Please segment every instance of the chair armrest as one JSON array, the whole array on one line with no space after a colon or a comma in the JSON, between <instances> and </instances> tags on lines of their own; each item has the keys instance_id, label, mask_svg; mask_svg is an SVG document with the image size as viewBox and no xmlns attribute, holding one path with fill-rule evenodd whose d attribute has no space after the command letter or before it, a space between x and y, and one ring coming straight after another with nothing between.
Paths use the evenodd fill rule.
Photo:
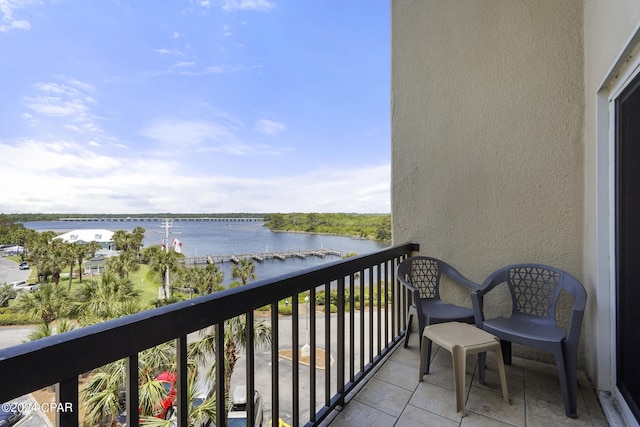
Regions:
<instances>
[{"instance_id":1,"label":"chair armrest","mask_svg":"<svg viewBox=\"0 0 640 427\"><path fill-rule=\"evenodd\" d=\"M583 317L584 311L575 309L573 309L567 332L567 336L566 341L572 344L577 345L579 338Z\"/></svg>"},{"instance_id":2,"label":"chair armrest","mask_svg":"<svg viewBox=\"0 0 640 427\"><path fill-rule=\"evenodd\" d=\"M499 284L505 281L505 270L499 270L490 275L479 288L470 294L472 302L475 322L478 328L483 328L484 321L483 306L483 296Z\"/></svg>"},{"instance_id":3,"label":"chair armrest","mask_svg":"<svg viewBox=\"0 0 640 427\"><path fill-rule=\"evenodd\" d=\"M442 272L454 281L472 290L476 290L480 288L480 285L468 279L453 267L449 265L442 265Z\"/></svg>"},{"instance_id":4,"label":"chair armrest","mask_svg":"<svg viewBox=\"0 0 640 427\"><path fill-rule=\"evenodd\" d=\"M475 323L478 328L482 329L484 321L483 308L483 294L480 293L480 289L470 293L474 315Z\"/></svg>"}]
</instances>

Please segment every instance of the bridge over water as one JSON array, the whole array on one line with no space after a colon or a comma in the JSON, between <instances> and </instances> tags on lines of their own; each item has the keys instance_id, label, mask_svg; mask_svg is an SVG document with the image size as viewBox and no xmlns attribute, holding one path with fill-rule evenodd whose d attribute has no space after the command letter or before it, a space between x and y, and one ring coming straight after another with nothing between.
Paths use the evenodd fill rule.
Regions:
<instances>
[{"instance_id":1,"label":"bridge over water","mask_svg":"<svg viewBox=\"0 0 640 427\"><path fill-rule=\"evenodd\" d=\"M257 252L237 254L211 255L196 257L185 257L182 261L185 265L192 264L210 264L230 262L237 263L244 259L248 259L260 262L272 259L277 259L283 261L289 258L297 258L304 259L312 256L322 258L326 256L335 256L344 257L344 252L331 249L306 249L302 250L273 251L267 252Z\"/></svg>"},{"instance_id":2,"label":"bridge over water","mask_svg":"<svg viewBox=\"0 0 640 427\"><path fill-rule=\"evenodd\" d=\"M79 218L71 217L69 218L59 218L58 221L65 221L69 222L73 221L94 222L164 222L168 221L185 222L260 222L265 221L265 218L259 217L181 217L169 218L147 217L111 217Z\"/></svg>"}]
</instances>

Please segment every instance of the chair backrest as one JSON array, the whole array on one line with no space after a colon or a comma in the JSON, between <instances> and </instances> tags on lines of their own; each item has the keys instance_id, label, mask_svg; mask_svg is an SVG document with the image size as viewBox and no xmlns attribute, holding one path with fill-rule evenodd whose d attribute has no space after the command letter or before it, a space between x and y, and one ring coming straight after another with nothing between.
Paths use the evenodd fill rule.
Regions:
<instances>
[{"instance_id":1,"label":"chair backrest","mask_svg":"<svg viewBox=\"0 0 640 427\"><path fill-rule=\"evenodd\" d=\"M514 264L498 270L488 277L485 283L491 282L494 286L503 282L507 284L512 298L512 313L521 313L541 317L555 323L556 305L562 290L567 292L573 297L573 311L583 313L586 303L586 291L580 282L574 277L565 271L549 266L537 264Z\"/></svg>"},{"instance_id":2,"label":"chair backrest","mask_svg":"<svg viewBox=\"0 0 640 427\"><path fill-rule=\"evenodd\" d=\"M397 274L399 279L417 289L421 298L426 299L440 299L439 286L440 279L442 272L441 266L443 261L433 258L421 256L415 256L405 259L398 267Z\"/></svg>"}]
</instances>

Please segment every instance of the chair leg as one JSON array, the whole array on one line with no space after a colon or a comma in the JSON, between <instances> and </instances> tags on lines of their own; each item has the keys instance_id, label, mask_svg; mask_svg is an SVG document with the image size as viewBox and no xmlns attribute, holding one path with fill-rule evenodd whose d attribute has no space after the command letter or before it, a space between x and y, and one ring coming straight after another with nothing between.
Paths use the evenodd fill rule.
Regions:
<instances>
[{"instance_id":1,"label":"chair leg","mask_svg":"<svg viewBox=\"0 0 640 427\"><path fill-rule=\"evenodd\" d=\"M481 384L485 384L485 377L486 357L486 352L480 352L482 353L478 353L479 377L479 380Z\"/></svg>"},{"instance_id":2,"label":"chair leg","mask_svg":"<svg viewBox=\"0 0 640 427\"><path fill-rule=\"evenodd\" d=\"M559 380L564 403L566 416L570 418L577 418L577 355L571 355L564 353L561 348L554 353L557 367Z\"/></svg>"},{"instance_id":3,"label":"chair leg","mask_svg":"<svg viewBox=\"0 0 640 427\"><path fill-rule=\"evenodd\" d=\"M404 345L405 348L408 347L409 336L411 331L411 325L413 316L412 309L413 308L409 308L407 316L407 324L405 336Z\"/></svg>"},{"instance_id":4,"label":"chair leg","mask_svg":"<svg viewBox=\"0 0 640 427\"><path fill-rule=\"evenodd\" d=\"M432 346L432 341L427 339L426 348L425 365L424 374L429 374L431 356ZM424 353L424 341L423 339L421 352Z\"/></svg>"},{"instance_id":5,"label":"chair leg","mask_svg":"<svg viewBox=\"0 0 640 427\"><path fill-rule=\"evenodd\" d=\"M426 351L427 345L423 342L429 338L422 336L421 341L420 361L419 372L419 382L423 381L424 371L423 373L425 362L426 355ZM427 365L428 367L428 362Z\"/></svg>"},{"instance_id":6,"label":"chair leg","mask_svg":"<svg viewBox=\"0 0 640 427\"><path fill-rule=\"evenodd\" d=\"M501 350L503 354L503 360L505 365L511 365L512 363L511 341L500 340Z\"/></svg>"}]
</instances>

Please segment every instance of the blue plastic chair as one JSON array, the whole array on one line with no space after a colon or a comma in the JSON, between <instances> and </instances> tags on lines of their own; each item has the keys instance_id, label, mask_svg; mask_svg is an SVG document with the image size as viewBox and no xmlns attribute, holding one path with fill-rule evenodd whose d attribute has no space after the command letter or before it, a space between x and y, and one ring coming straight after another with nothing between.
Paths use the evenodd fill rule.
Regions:
<instances>
[{"instance_id":1,"label":"blue plastic chair","mask_svg":"<svg viewBox=\"0 0 640 427\"><path fill-rule=\"evenodd\" d=\"M516 264L499 269L490 275L479 290L472 292L471 296L475 314L476 326L500 338L505 364L511 364L511 343L513 342L551 352L555 358L566 414L570 418L577 418L577 350L583 316L586 304L587 294L583 286L575 277L557 268L538 264ZM511 316L486 319L483 313L483 298L490 291L502 283L507 283L512 299L512 309ZM556 305L562 291L566 291L574 300L567 330L556 325Z\"/></svg>"},{"instance_id":2,"label":"blue plastic chair","mask_svg":"<svg viewBox=\"0 0 640 427\"><path fill-rule=\"evenodd\" d=\"M413 304L409 307L407 317L407 328L405 338L404 347L407 347L413 316L416 315L418 322L418 330L421 338L426 325L454 321L474 324L474 309L443 302L440 297L440 287L442 275L446 275L455 282L474 290L478 289L479 285L467 279L452 266L441 260L434 258L422 256L414 256L406 259L397 266L397 276L400 281L412 294ZM431 356L432 343L429 339L427 346L425 369L424 373L428 375ZM420 347L423 341L420 339Z\"/></svg>"}]
</instances>

